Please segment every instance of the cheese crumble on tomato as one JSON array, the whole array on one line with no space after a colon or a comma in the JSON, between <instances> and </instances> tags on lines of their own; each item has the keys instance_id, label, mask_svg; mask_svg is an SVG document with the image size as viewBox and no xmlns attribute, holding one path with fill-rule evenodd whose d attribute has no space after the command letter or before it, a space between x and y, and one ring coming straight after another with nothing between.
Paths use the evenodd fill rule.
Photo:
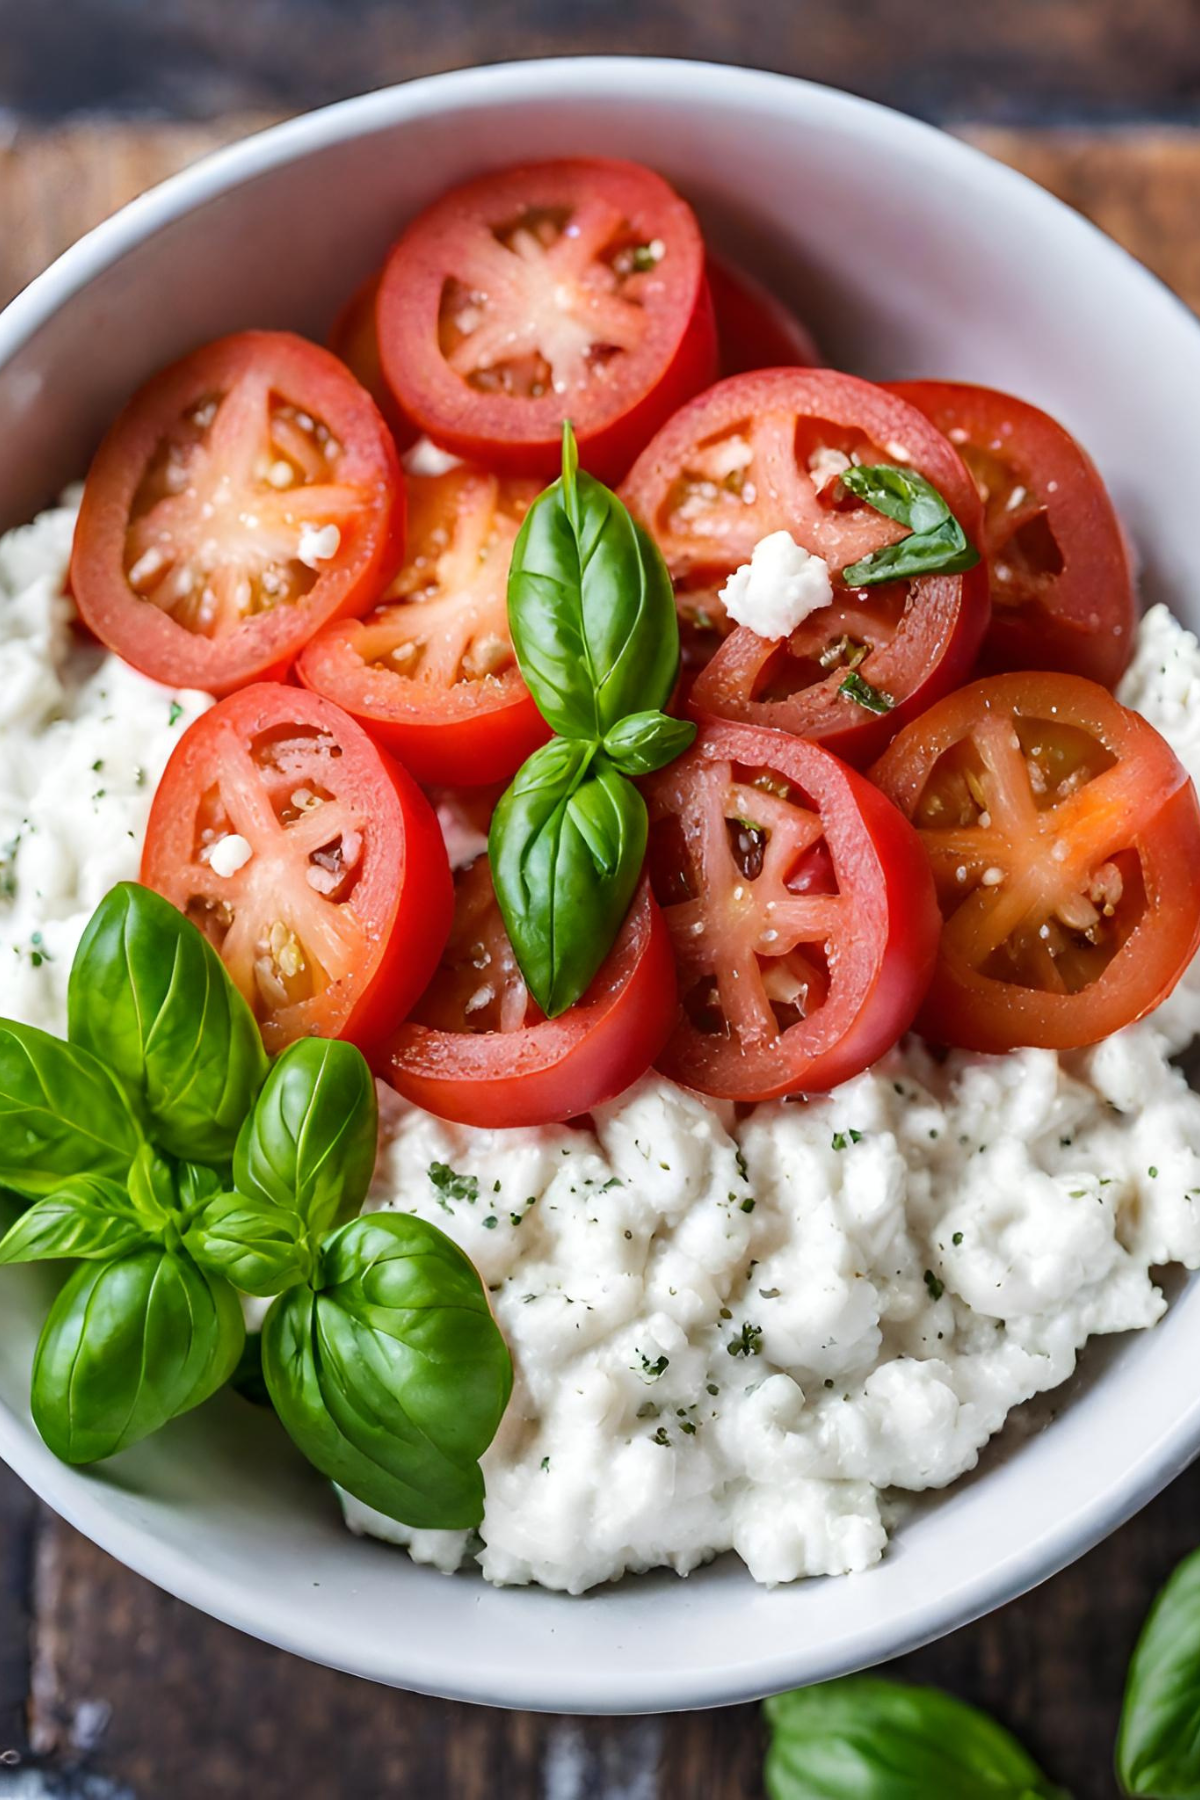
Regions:
<instances>
[{"instance_id":1,"label":"cheese crumble on tomato","mask_svg":"<svg viewBox=\"0 0 1200 1800\"><path fill-rule=\"evenodd\" d=\"M824 559L799 545L785 529L768 534L755 545L750 562L736 569L725 582L720 595L729 617L765 639L777 640L789 636L810 614L831 603L833 596L830 572Z\"/></svg>"},{"instance_id":2,"label":"cheese crumble on tomato","mask_svg":"<svg viewBox=\"0 0 1200 1800\"><path fill-rule=\"evenodd\" d=\"M513 1354L517 1386L498 1436L485 1457L487 1508L479 1535L409 1531L346 1498L347 1521L448 1570L474 1560L488 1579L581 1591L625 1572L663 1565L685 1572L731 1548L764 1583L865 1568L885 1551L890 1497L945 1486L969 1469L1013 1408L1066 1380L1090 1335L1152 1326L1166 1305L1150 1271L1172 1263L1200 1267L1200 1102L1171 1061L1200 1023L1200 970L1194 969L1156 1014L1085 1053L932 1058L913 1040L827 1098L757 1106L745 1119L653 1076L596 1115L593 1129L558 1127L497 1133L444 1124L384 1091L384 1143L369 1206L415 1211L449 1232L478 1266ZM67 503L0 541L0 992L3 1014L62 1032L70 960L89 913L112 883L136 876L150 796L181 731L210 702L149 682L77 635L63 588L74 510ZM1120 694L1166 736L1194 774L1200 772L1200 648L1168 612L1149 612ZM229 840L213 854L231 863L243 852Z\"/></svg>"}]
</instances>

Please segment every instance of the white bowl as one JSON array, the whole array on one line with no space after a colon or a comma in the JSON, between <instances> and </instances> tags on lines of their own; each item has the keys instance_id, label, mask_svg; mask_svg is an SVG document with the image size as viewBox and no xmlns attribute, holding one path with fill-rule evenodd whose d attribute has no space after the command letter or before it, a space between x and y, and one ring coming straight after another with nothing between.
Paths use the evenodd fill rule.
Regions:
<instances>
[{"instance_id":1,"label":"white bowl","mask_svg":"<svg viewBox=\"0 0 1200 1800\"><path fill-rule=\"evenodd\" d=\"M695 202L713 241L793 298L834 362L874 376L946 375L991 382L1039 401L1081 435L1110 481L1143 557L1147 590L1195 622L1194 396L1200 392L1200 327L1160 285L1094 229L1027 181L929 128L867 103L786 78L709 65L585 58L444 75L332 107L220 152L136 202L70 250L0 316L0 525L22 521L83 469L99 433L128 392L158 366L217 333L257 323L320 333L416 207L480 166L567 152L624 155L655 165ZM1093 1347L1068 1402L1037 1435L1008 1433L974 1478L918 1505L881 1565L860 1576L763 1591L729 1558L689 1577L635 1577L581 1600L440 1575L343 1531L334 1498L260 1413L225 1395L96 1473L69 1471L44 1449L28 1418L28 1375L46 1287L35 1270L0 1271L0 1454L57 1511L136 1571L229 1623L298 1654L393 1685L500 1705L587 1712L657 1711L738 1701L874 1663L963 1624L1056 1571L1122 1522L1186 1465L1200 1445L1200 1287L1182 1281L1166 1320L1152 1332Z\"/></svg>"}]
</instances>

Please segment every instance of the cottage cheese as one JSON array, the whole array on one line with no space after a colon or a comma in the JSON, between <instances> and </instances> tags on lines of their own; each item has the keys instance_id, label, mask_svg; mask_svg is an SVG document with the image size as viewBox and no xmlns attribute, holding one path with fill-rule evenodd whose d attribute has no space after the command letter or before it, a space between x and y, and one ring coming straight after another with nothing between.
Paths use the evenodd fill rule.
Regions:
<instances>
[{"instance_id":1,"label":"cottage cheese","mask_svg":"<svg viewBox=\"0 0 1200 1800\"><path fill-rule=\"evenodd\" d=\"M832 583L827 563L797 543L786 530L779 530L761 539L754 548L750 562L731 573L720 593L729 617L765 639L777 640L789 636L810 614L832 602Z\"/></svg>"},{"instance_id":2,"label":"cottage cheese","mask_svg":"<svg viewBox=\"0 0 1200 1800\"><path fill-rule=\"evenodd\" d=\"M971 1467L1013 1407L1067 1379L1089 1335L1152 1326L1166 1305L1149 1271L1170 1262L1200 1267L1200 1101L1169 1061L1200 1022L1200 970L1150 1019L1075 1057L1036 1050L936 1062L914 1041L826 1099L761 1106L744 1118L652 1077L597 1115L594 1130L474 1131L435 1120L383 1090L383 1148L368 1206L416 1211L452 1234L478 1266L515 1357L514 1399L484 1463L488 1500L480 1534L409 1531L345 1497L347 1521L447 1570L474 1560L489 1580L581 1590L627 1572L666 1564L682 1573L729 1549L764 1583L864 1569L885 1551L888 1497L947 1485ZM74 636L62 590L74 509L66 504L0 544L0 1011L61 1032L70 959L91 909L114 881L135 876L152 789L184 725L210 702L157 687ZM1200 773L1200 648L1163 608L1148 613L1122 694L1169 737L1194 773ZM429 1177L436 1162L463 1175L469 1198L451 1199Z\"/></svg>"}]
</instances>

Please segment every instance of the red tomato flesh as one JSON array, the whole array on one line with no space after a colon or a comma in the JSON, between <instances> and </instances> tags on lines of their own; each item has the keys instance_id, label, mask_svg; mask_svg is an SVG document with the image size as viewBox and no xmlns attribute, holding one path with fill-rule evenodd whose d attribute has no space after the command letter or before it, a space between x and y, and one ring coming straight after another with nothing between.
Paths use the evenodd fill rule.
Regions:
<instances>
[{"instance_id":1,"label":"red tomato flesh","mask_svg":"<svg viewBox=\"0 0 1200 1800\"><path fill-rule=\"evenodd\" d=\"M661 913L643 880L614 948L583 999L557 1018L548 1021L527 993L495 900L487 856L482 856L458 876L454 924L440 968L410 1018L391 1042L380 1071L403 1096L438 1116L471 1125L490 1127L528 1126L570 1120L615 1097L646 1072L666 1040L676 1019L677 999L670 944Z\"/></svg>"},{"instance_id":2,"label":"red tomato flesh","mask_svg":"<svg viewBox=\"0 0 1200 1800\"><path fill-rule=\"evenodd\" d=\"M539 490L536 481L500 477L466 466L438 476L408 476L408 559L379 606L363 619L337 622L320 633L301 654L296 671L307 686L340 704L421 780L472 786L507 779L549 734L517 668L507 617L507 578L513 545L522 519Z\"/></svg>"},{"instance_id":3,"label":"red tomato flesh","mask_svg":"<svg viewBox=\"0 0 1200 1800\"><path fill-rule=\"evenodd\" d=\"M1168 745L1146 721L1120 705L1100 686L1073 675L1034 672L985 678L945 699L898 735L871 776L914 823L928 855L944 920L938 962L918 1026L936 1041L994 1053L1022 1045L1071 1049L1096 1042L1147 1013L1168 995L1200 945L1200 811L1191 781Z\"/></svg>"},{"instance_id":4,"label":"red tomato flesh","mask_svg":"<svg viewBox=\"0 0 1200 1800\"><path fill-rule=\"evenodd\" d=\"M690 753L644 784L651 820L649 868L674 946L683 1014L657 1066L672 1079L716 1097L753 1102L830 1088L862 1071L892 1047L909 1026L924 995L937 951L939 917L932 881L915 832L866 780L816 744L759 728L714 722L704 727Z\"/></svg>"},{"instance_id":5,"label":"red tomato flesh","mask_svg":"<svg viewBox=\"0 0 1200 1800\"><path fill-rule=\"evenodd\" d=\"M1001 392L965 384L923 381L893 384L891 390L921 410L955 444L977 483L986 510L982 543L990 568L992 619L980 661L986 670L1059 669L1114 687L1133 656L1137 603L1127 542L1102 479L1087 453L1059 423L1037 408Z\"/></svg>"},{"instance_id":6,"label":"red tomato flesh","mask_svg":"<svg viewBox=\"0 0 1200 1800\"><path fill-rule=\"evenodd\" d=\"M452 883L442 837L430 805L408 774L374 745L360 726L329 702L296 687L261 683L226 699L188 727L169 762L152 804L140 877L204 930L258 1020L270 1053L305 1035L347 1038L367 1048L405 1016L435 969L452 919ZM225 857L214 848L230 835L244 840L234 872L218 872Z\"/></svg>"},{"instance_id":7,"label":"red tomato flesh","mask_svg":"<svg viewBox=\"0 0 1200 1800\"><path fill-rule=\"evenodd\" d=\"M444 196L409 225L386 263L376 312L384 373L404 413L441 446L497 470L550 477L559 472L563 418L574 424L582 464L604 480L618 479L669 414L716 376L716 342L700 232L690 208L658 175L630 162L578 159L523 166L481 176Z\"/></svg>"},{"instance_id":8,"label":"red tomato flesh","mask_svg":"<svg viewBox=\"0 0 1200 1800\"><path fill-rule=\"evenodd\" d=\"M84 621L107 646L154 680L222 695L268 674L283 674L309 636L331 619L362 609L387 585L402 552L404 501L395 446L371 398L331 353L288 333L246 332L210 344L154 377L125 407L101 444L87 477L71 561L71 587Z\"/></svg>"}]
</instances>

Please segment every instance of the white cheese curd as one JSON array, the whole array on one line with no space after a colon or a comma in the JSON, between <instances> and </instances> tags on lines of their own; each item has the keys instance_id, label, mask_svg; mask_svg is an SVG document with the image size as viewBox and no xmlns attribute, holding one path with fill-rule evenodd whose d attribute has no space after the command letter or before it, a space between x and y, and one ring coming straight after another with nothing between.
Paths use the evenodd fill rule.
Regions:
<instances>
[{"instance_id":1,"label":"white cheese curd","mask_svg":"<svg viewBox=\"0 0 1200 1800\"><path fill-rule=\"evenodd\" d=\"M340 547L341 535L337 524L330 523L320 526L307 521L302 524L296 553L299 561L311 569L318 570L320 564L333 558Z\"/></svg>"},{"instance_id":2,"label":"white cheese curd","mask_svg":"<svg viewBox=\"0 0 1200 1800\"><path fill-rule=\"evenodd\" d=\"M832 588L829 567L823 559L800 546L785 529L768 534L755 545L750 562L733 571L722 588L721 597L730 618L766 639L779 640L793 632L810 614L832 602Z\"/></svg>"},{"instance_id":3,"label":"white cheese curd","mask_svg":"<svg viewBox=\"0 0 1200 1800\"><path fill-rule=\"evenodd\" d=\"M234 833L228 833L211 845L206 854L207 860L214 873L223 879L230 879L249 863L253 855L252 846L242 835Z\"/></svg>"},{"instance_id":4,"label":"white cheese curd","mask_svg":"<svg viewBox=\"0 0 1200 1800\"><path fill-rule=\"evenodd\" d=\"M403 454L402 463L405 473L415 476L435 477L445 474L462 465L462 459L436 445L429 437L422 436Z\"/></svg>"}]
</instances>

